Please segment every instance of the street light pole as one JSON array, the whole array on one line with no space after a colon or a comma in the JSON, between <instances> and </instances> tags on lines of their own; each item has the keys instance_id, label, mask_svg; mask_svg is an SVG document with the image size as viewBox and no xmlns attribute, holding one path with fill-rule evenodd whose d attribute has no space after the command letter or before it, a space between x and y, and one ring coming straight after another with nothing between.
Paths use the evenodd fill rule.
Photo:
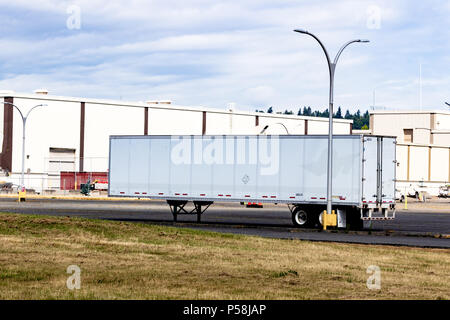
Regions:
<instances>
[{"instance_id":1,"label":"street light pole","mask_svg":"<svg viewBox=\"0 0 450 320\"><path fill-rule=\"evenodd\" d=\"M36 108L42 106L48 106L45 104L40 104L35 106L31 108L25 116L24 116L19 108L15 105L9 102L0 102L1 103L13 106L14 107L18 110L23 122L23 126L22 147L22 162L21 183L21 188L25 188L24 180L25 160L25 138L26 122L31 111Z\"/></svg>"},{"instance_id":2,"label":"street light pole","mask_svg":"<svg viewBox=\"0 0 450 320\"><path fill-rule=\"evenodd\" d=\"M369 42L369 40L364 40L360 39L352 40L346 43L341 47L336 56L333 62L331 62L329 55L325 47L318 37L311 33L305 30L301 29L296 29L293 31L300 33L308 35L314 38L320 45L326 57L328 65L329 73L329 123L328 146L327 185L327 214L332 214L332 170L333 138L333 123L334 83L334 78L336 65L340 56L345 48L352 43L358 42L365 43Z\"/></svg>"}]
</instances>

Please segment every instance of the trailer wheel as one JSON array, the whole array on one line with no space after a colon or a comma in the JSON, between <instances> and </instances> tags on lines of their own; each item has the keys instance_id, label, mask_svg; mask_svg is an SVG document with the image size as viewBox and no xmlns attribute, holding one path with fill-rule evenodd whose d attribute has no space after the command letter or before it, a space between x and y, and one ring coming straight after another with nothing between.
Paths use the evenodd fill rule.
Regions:
<instances>
[{"instance_id":1,"label":"trailer wheel","mask_svg":"<svg viewBox=\"0 0 450 320\"><path fill-rule=\"evenodd\" d=\"M358 210L351 210L347 215L347 224L349 224L350 229L353 230L363 230L364 228L364 222L361 218L360 213Z\"/></svg>"},{"instance_id":2,"label":"trailer wheel","mask_svg":"<svg viewBox=\"0 0 450 320\"><path fill-rule=\"evenodd\" d=\"M312 225L312 215L299 207L296 207L292 212L292 219L294 226L299 227L306 227Z\"/></svg>"}]
</instances>

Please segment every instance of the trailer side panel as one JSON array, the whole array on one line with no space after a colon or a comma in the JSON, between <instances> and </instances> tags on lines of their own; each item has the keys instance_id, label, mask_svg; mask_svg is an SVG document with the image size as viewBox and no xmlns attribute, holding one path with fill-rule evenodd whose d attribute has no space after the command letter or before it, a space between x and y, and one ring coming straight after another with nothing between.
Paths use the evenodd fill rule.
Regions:
<instances>
[{"instance_id":1,"label":"trailer side panel","mask_svg":"<svg viewBox=\"0 0 450 320\"><path fill-rule=\"evenodd\" d=\"M111 138L109 196L149 197L153 198L220 201L243 201L305 203L326 204L327 148L327 136L131 136L115 136ZM355 205L360 204L361 172L361 136L335 136L334 143L333 186L333 200L334 204Z\"/></svg>"}]
</instances>

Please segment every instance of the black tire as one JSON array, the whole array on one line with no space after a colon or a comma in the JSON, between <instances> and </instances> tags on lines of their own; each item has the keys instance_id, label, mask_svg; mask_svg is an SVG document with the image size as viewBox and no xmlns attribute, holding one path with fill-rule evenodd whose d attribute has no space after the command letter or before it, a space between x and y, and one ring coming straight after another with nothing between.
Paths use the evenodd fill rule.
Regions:
<instances>
[{"instance_id":1,"label":"black tire","mask_svg":"<svg viewBox=\"0 0 450 320\"><path fill-rule=\"evenodd\" d=\"M354 230L362 230L364 227L364 222L361 218L359 210L354 210L350 212L349 212L347 216L347 222L349 225L349 229Z\"/></svg>"},{"instance_id":2,"label":"black tire","mask_svg":"<svg viewBox=\"0 0 450 320\"><path fill-rule=\"evenodd\" d=\"M302 227L304 228L307 227L313 227L315 224L317 219L317 215L311 213L311 210L306 210L303 208L297 207L293 210L292 215L292 221L295 227Z\"/></svg>"}]
</instances>

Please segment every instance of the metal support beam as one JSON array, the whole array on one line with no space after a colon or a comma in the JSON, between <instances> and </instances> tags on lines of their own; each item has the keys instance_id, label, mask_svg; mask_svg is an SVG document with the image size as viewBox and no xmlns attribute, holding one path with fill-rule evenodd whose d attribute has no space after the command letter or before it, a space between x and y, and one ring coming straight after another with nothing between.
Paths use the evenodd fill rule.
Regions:
<instances>
[{"instance_id":1,"label":"metal support beam","mask_svg":"<svg viewBox=\"0 0 450 320\"><path fill-rule=\"evenodd\" d=\"M12 104L14 103L14 97L5 97L4 99L5 105L4 103L3 130L3 139L1 155L0 162L0 167L4 170L8 172L12 172L12 166L13 134L13 108Z\"/></svg>"},{"instance_id":2,"label":"metal support beam","mask_svg":"<svg viewBox=\"0 0 450 320\"><path fill-rule=\"evenodd\" d=\"M203 111L202 120L202 135L205 135L206 133L206 111Z\"/></svg>"},{"instance_id":3,"label":"metal support beam","mask_svg":"<svg viewBox=\"0 0 450 320\"><path fill-rule=\"evenodd\" d=\"M84 171L84 157L85 137L85 102L81 102L80 108L80 138L79 159L79 171L82 172Z\"/></svg>"},{"instance_id":4,"label":"metal support beam","mask_svg":"<svg viewBox=\"0 0 450 320\"><path fill-rule=\"evenodd\" d=\"M148 135L148 107L145 107L144 114L144 135Z\"/></svg>"}]
</instances>

